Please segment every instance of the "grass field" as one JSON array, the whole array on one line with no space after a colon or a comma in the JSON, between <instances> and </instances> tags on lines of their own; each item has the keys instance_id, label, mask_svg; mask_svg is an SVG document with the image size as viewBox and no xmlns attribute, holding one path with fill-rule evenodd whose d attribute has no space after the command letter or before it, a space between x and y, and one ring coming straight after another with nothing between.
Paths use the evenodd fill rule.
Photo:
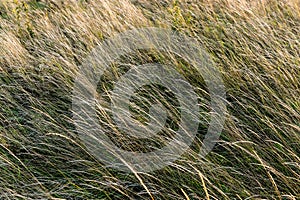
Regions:
<instances>
[{"instance_id":1,"label":"grass field","mask_svg":"<svg viewBox=\"0 0 300 200\"><path fill-rule=\"evenodd\" d=\"M0 5L0 178L0 199L192 199L300 199L300 193L300 0L279 1L275 0L234 1L230 0L164 0L160 1L150 0L64 0L1 0ZM72 118L72 89L79 67L95 46L102 41L123 31L144 27L157 27L170 29L187 35L196 39L210 55L222 75L226 89L227 110L225 125L220 138L213 150L204 159L197 156L203 135L207 130L205 119L199 128L198 135L190 149L186 152L172 165L150 173L126 173L106 167L89 152L78 136ZM178 62L178 67L193 86L199 90L198 94L205 99L210 98L200 92L206 90L203 81L183 62ZM130 63L165 60L158 56L139 51L139 56L133 55L120 61L114 68ZM106 92L111 85L111 81L119 77L122 71L115 74L109 71L101 91ZM203 106L210 109L206 99ZM113 133L113 129L107 129Z\"/></svg>"}]
</instances>

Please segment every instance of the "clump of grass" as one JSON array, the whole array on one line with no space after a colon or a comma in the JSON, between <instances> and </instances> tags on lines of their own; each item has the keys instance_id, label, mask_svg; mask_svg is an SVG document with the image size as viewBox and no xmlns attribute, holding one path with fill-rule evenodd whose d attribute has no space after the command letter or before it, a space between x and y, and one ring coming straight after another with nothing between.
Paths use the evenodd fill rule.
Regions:
<instances>
[{"instance_id":1,"label":"clump of grass","mask_svg":"<svg viewBox=\"0 0 300 200\"><path fill-rule=\"evenodd\" d=\"M282 1L271 0L250 2L244 1L237 2L222 0L198 1L131 1L127 0L115 1L3 1L0 5L0 142L0 199L201 199L296 199L300 197L300 149L300 58L300 12L298 0ZM190 150L171 166L151 173L142 173L128 174L107 168L89 153L76 133L71 112L71 96L74 79L79 67L92 49L104 39L125 30L149 26L171 28L196 38L210 54L222 74L226 86L228 107L226 124L216 147L204 160L196 155L207 128L207 123L200 124L198 136ZM107 92L114 80L120 76L125 65L155 61L165 61L167 57L146 52L139 52L120 61L115 66L116 72L107 72L105 83L100 91ZM198 95L203 97L204 107L209 111L208 97L205 96L205 86L185 63L173 58L170 59L193 85L199 89Z\"/></svg>"}]
</instances>

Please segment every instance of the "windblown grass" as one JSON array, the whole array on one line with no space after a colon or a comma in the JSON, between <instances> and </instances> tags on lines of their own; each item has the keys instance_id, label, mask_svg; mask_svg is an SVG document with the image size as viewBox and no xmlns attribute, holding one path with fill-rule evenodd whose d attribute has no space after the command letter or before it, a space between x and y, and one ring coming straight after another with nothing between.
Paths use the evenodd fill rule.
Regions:
<instances>
[{"instance_id":1,"label":"windblown grass","mask_svg":"<svg viewBox=\"0 0 300 200\"><path fill-rule=\"evenodd\" d=\"M300 28L300 4L298 0L283 1L269 0L248 2L243 0L238 2L229 0L149 1L143 0L97 1L61 1L47 0L13 1L8 0L0 2L0 173L0 199L7 199L247 199L300 199ZM204 160L197 157L197 150L201 144L201 136L206 130L205 122L199 129L199 136L190 150L171 166L151 173L141 173L129 174L106 168L89 153L78 137L72 122L71 104L71 96L74 79L79 67L91 50L104 39L126 30L151 26L169 28L189 35L197 39L210 54L222 73L227 92L228 110L225 127L216 147ZM186 71L185 76L200 90L205 87L192 72ZM152 55L145 55L140 58L147 60L159 59ZM109 87L109 80L117 77L112 77L106 81Z\"/></svg>"}]
</instances>

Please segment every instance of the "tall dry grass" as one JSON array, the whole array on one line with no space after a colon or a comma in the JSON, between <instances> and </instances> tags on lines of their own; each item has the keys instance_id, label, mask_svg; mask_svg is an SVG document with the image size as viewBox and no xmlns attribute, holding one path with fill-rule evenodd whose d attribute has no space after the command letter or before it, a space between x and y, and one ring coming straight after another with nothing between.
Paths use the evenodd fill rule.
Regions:
<instances>
[{"instance_id":1,"label":"tall dry grass","mask_svg":"<svg viewBox=\"0 0 300 200\"><path fill-rule=\"evenodd\" d=\"M12 1L7 0L0 3L0 169L0 199L7 199L253 199L295 199L300 198L300 71L300 12L298 0L283 1L269 0L259 1L201 0L163 1L129 0L113 1L103 0L91 1L87 0L77 1L73 0L61 1L48 0ZM204 122L191 149L171 166L151 173L127 174L105 167L88 152L76 134L71 112L71 96L74 79L79 67L91 50L105 39L126 30L151 26L169 28L189 35L197 39L210 54L222 74L227 90L228 111L225 127L216 147L205 159L201 159L196 155L207 127ZM191 82L200 89L205 88L191 72L185 72ZM142 59L154 60L153 55L146 55Z\"/></svg>"}]
</instances>

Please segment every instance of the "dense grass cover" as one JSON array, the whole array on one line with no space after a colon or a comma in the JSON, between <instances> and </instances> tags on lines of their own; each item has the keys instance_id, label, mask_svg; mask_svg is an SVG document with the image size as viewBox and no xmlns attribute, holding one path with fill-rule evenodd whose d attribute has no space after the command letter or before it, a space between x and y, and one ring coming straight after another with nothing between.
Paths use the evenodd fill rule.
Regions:
<instances>
[{"instance_id":1,"label":"dense grass cover","mask_svg":"<svg viewBox=\"0 0 300 200\"><path fill-rule=\"evenodd\" d=\"M300 2L296 0L283 1L269 0L242 1L220 0L184 0L170 1L122 0L118 1L100 0L68 0L64 1L44 0L11 1L1 0L0 5L0 173L0 199L295 199L300 198L300 29ZM104 166L88 152L78 137L72 120L71 105L71 97L73 84L80 65L95 46L105 39L126 30L150 26L168 28L188 35L197 39L211 56L222 74L226 89L228 102L225 127L215 148L206 158L198 158L197 153L207 127L205 122L199 129L199 133L190 150L170 166L151 173L125 173ZM205 107L209 107L205 95L205 86L198 75L183 62L178 61L177 66L191 83L199 90L198 94L204 96ZM123 59L115 68L129 63L166 60L156 55L138 51L138 55ZM110 87L111 81L119 77L123 69L117 73L107 71L107 77L103 79L106 86L99 87L99 92L104 92Z\"/></svg>"}]
</instances>

